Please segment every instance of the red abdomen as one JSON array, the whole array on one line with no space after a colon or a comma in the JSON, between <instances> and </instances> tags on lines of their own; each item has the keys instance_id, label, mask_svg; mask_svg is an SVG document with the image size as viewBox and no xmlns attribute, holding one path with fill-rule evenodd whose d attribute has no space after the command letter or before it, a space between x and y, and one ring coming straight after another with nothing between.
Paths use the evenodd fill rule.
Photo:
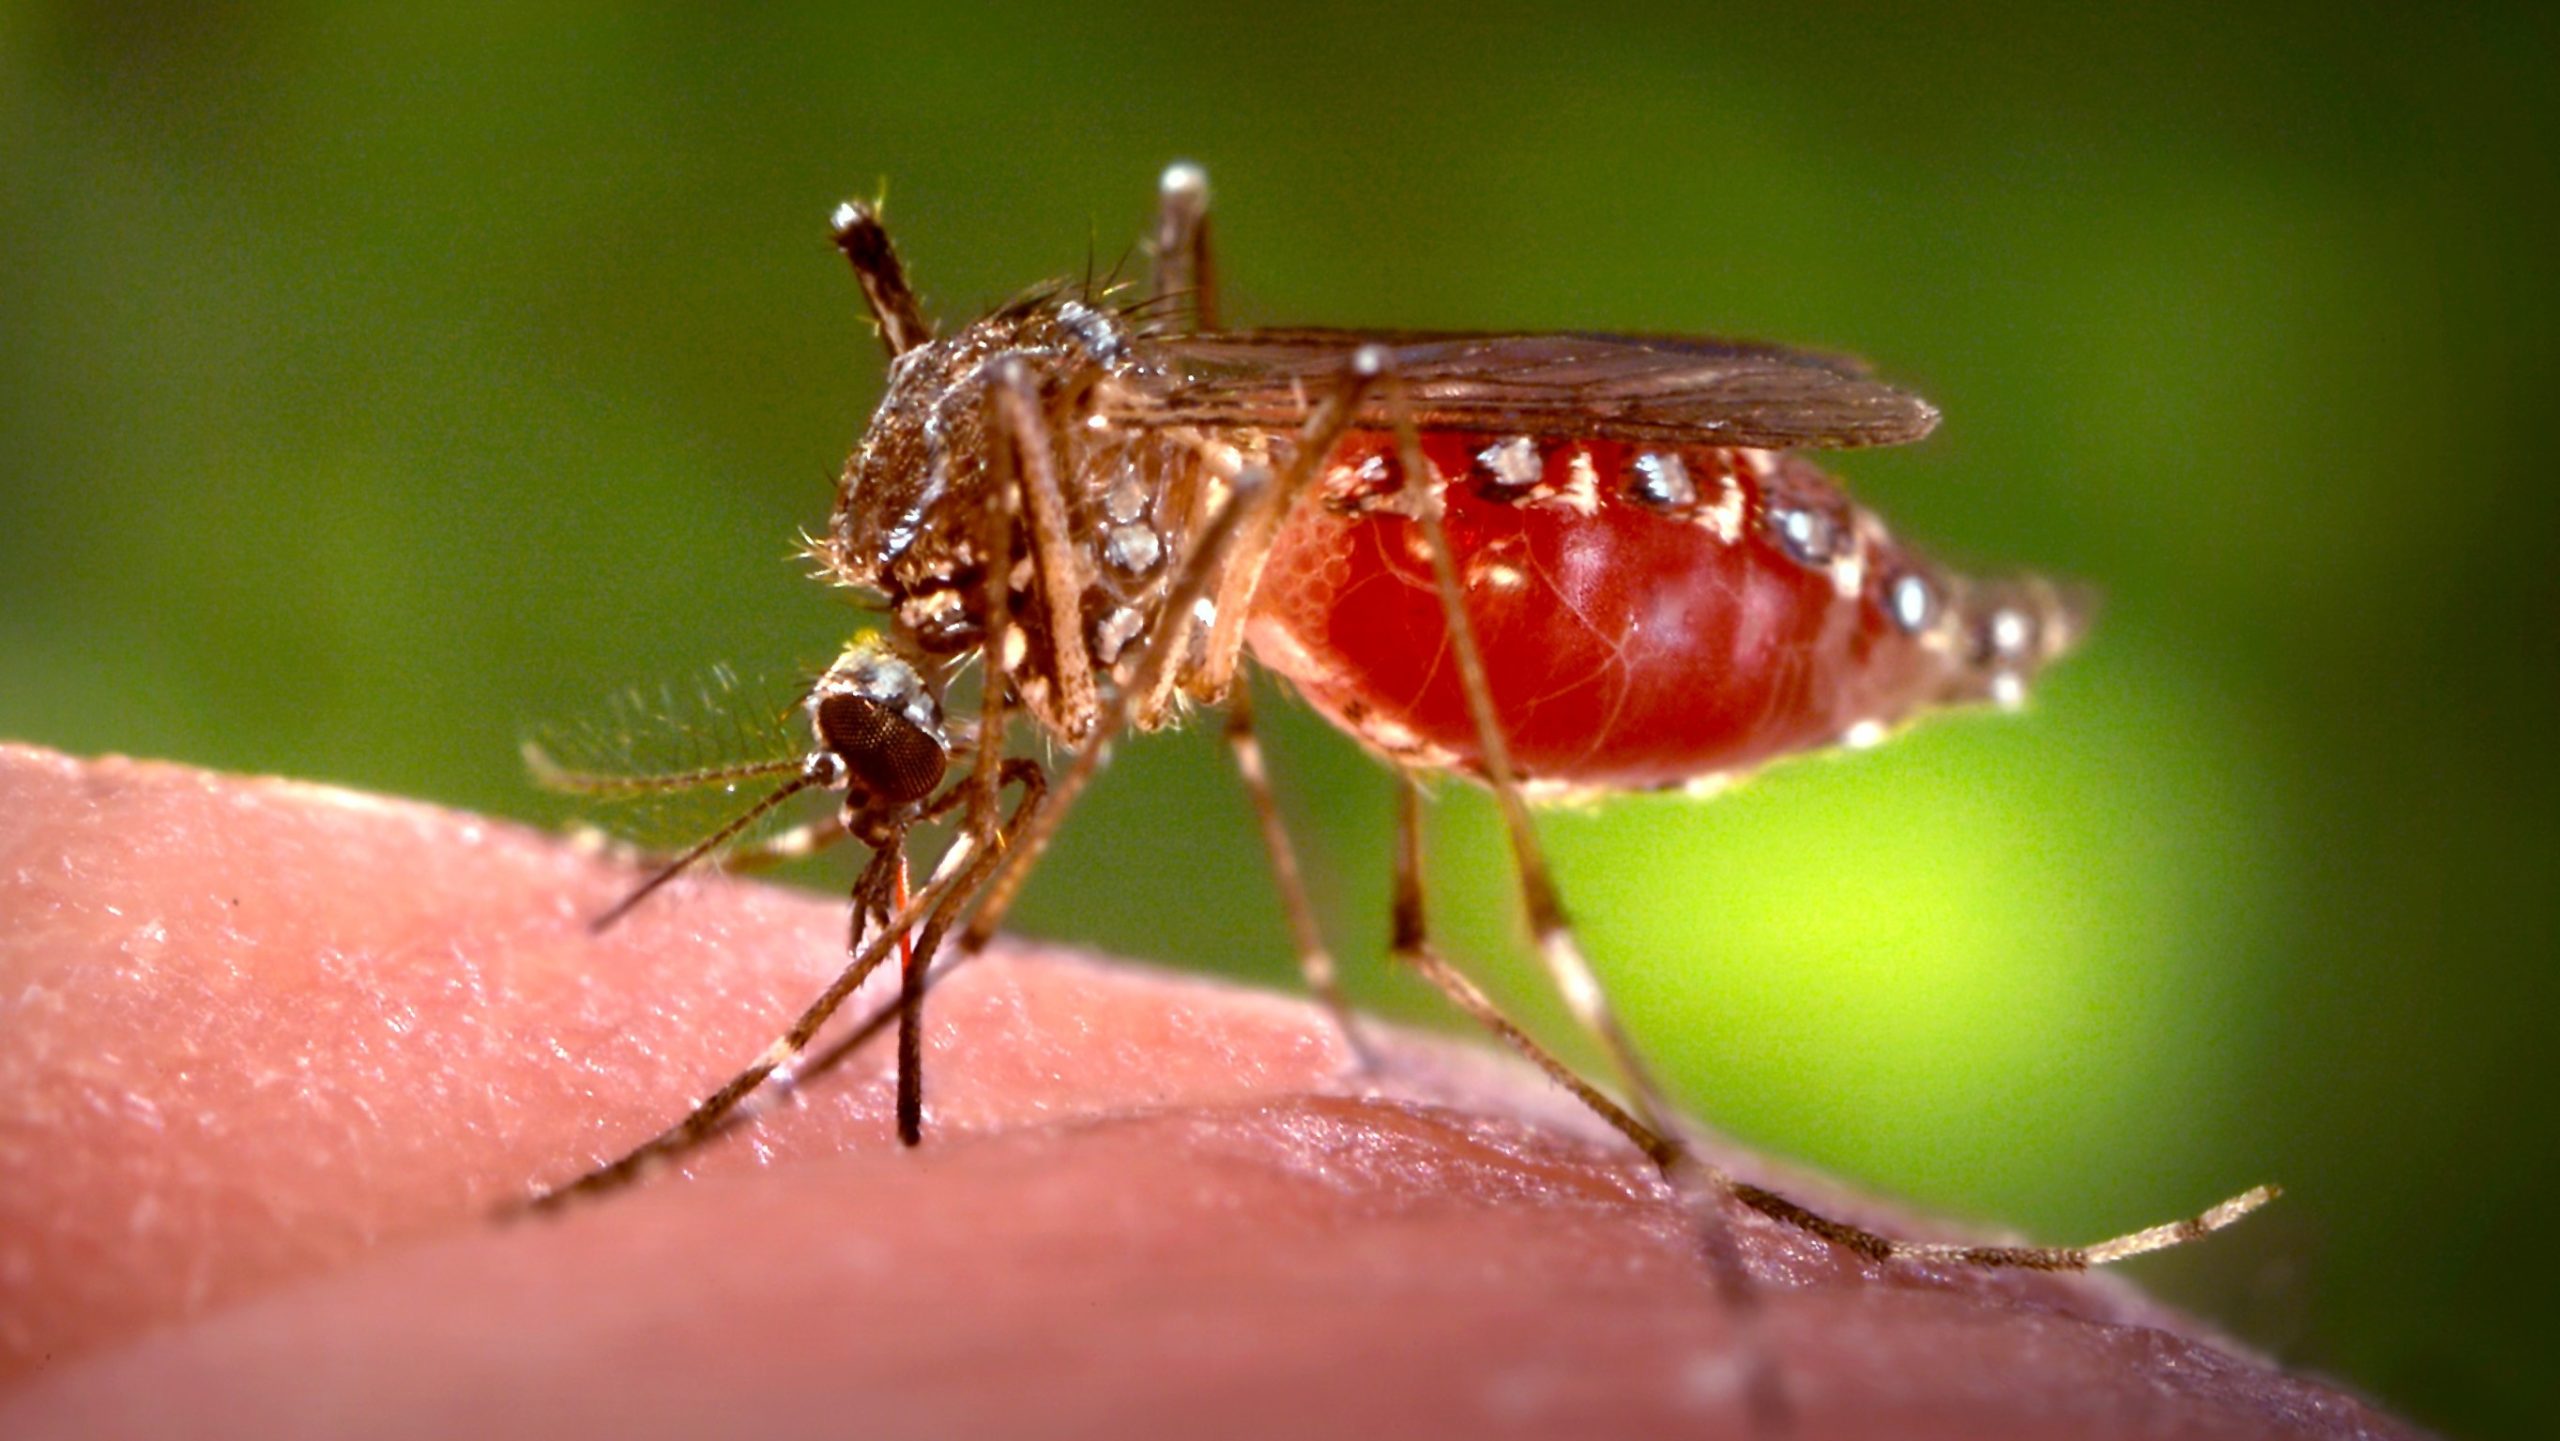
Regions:
<instances>
[{"instance_id":1,"label":"red abdomen","mask_svg":"<svg viewBox=\"0 0 2560 1441\"><path fill-rule=\"evenodd\" d=\"M2054 587L2036 581L1968 583L1912 553L1807 460L1772 452L1431 432L1423 448L1441 483L1452 550L1499 719L1522 778L1567 787L1652 788L1726 776L1798 750L1869 739L1930 704L2017 695L2034 669L2069 642L2075 619ZM1400 482L1389 435L1347 437L1325 482L1285 523L1259 584L1247 638L1255 654L1337 724L1405 764L1479 772L1481 763L1420 527L1391 508Z\"/></svg>"}]
</instances>

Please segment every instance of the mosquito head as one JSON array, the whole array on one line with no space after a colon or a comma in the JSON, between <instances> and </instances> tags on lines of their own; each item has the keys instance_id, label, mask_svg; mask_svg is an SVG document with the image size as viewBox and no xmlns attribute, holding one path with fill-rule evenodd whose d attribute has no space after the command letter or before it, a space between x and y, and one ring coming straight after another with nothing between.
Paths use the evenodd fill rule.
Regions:
<instances>
[{"instance_id":1,"label":"mosquito head","mask_svg":"<svg viewBox=\"0 0 2560 1441\"><path fill-rule=\"evenodd\" d=\"M813 689L806 704L821 747L844 763L850 809L860 810L897 809L923 802L939 787L948 764L950 742L943 728L940 703L921 675L877 633L866 632L856 637Z\"/></svg>"}]
</instances>

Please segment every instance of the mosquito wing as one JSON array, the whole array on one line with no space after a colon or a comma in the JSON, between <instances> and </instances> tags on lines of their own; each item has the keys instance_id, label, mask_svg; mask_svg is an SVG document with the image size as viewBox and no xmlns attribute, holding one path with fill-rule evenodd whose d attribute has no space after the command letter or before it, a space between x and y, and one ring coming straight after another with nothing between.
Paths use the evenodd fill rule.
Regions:
<instances>
[{"instance_id":1,"label":"mosquito wing","mask_svg":"<svg viewBox=\"0 0 2560 1441\"><path fill-rule=\"evenodd\" d=\"M1506 335L1293 329L1160 337L1149 343L1161 384L1134 398L1120 420L1139 425L1171 424L1293 426L1343 373L1353 349L1372 342L1388 346L1421 427L1777 449L1837 449L1900 444L1921 439L1937 425L1938 411L1924 400L1872 378L1857 360L1768 345L1706 338L1562 333ZM1358 424L1382 426L1391 421L1385 400L1364 405Z\"/></svg>"}]
</instances>

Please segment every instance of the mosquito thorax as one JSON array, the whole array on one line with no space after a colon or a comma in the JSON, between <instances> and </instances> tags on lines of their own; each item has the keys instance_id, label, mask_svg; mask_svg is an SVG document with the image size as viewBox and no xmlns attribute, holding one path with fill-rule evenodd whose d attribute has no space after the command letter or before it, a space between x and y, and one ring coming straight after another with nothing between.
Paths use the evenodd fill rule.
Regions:
<instances>
[{"instance_id":1,"label":"mosquito thorax","mask_svg":"<svg viewBox=\"0 0 2560 1441\"><path fill-rule=\"evenodd\" d=\"M938 701L915 667L897 655L878 635L858 637L812 689L806 705L822 751L841 761L848 810L865 813L909 807L928 799L944 778L950 749Z\"/></svg>"},{"instance_id":2,"label":"mosquito thorax","mask_svg":"<svg viewBox=\"0 0 2560 1441\"><path fill-rule=\"evenodd\" d=\"M929 654L957 654L976 644L983 632L983 534L1001 438L988 399L998 366L1016 361L1034 378L1049 416L1062 419L1130 353L1126 327L1106 308L1043 292L895 358L870 427L842 471L832 520L816 555L835 582L882 593L899 628Z\"/></svg>"},{"instance_id":3,"label":"mosquito thorax","mask_svg":"<svg viewBox=\"0 0 2560 1441\"><path fill-rule=\"evenodd\" d=\"M1063 699L1058 644L1074 632L1106 693L1150 633L1199 505L1203 473L1199 444L1103 419L1108 400L1139 391L1146 367L1140 327L1106 303L1063 289L1044 291L897 357L867 434L844 468L829 528L812 550L829 579L883 596L892 631L909 653L928 659L962 656L983 643L990 560L1002 563L1010 626L1001 660L1011 686L1030 717L1064 739L1080 740L1093 718ZM997 489L1011 474L1009 442L991 404L991 389L1011 366L1035 385L1074 565L1062 584L1038 573L1024 495ZM989 556L990 516L1001 506L1013 515L1003 556Z\"/></svg>"}]
</instances>

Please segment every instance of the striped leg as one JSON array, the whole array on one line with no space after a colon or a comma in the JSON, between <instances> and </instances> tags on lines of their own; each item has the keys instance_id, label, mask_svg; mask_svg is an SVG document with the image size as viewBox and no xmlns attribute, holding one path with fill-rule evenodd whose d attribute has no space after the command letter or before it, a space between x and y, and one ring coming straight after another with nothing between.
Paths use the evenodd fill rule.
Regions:
<instances>
[{"instance_id":1,"label":"striped leg","mask_svg":"<svg viewBox=\"0 0 2560 1441\"><path fill-rule=\"evenodd\" d=\"M1878 1260L1938 1260L1989 1268L2081 1270L2180 1244L2228 1226L2276 1197L2275 1186L2256 1187L2190 1218L2132 1232L2089 1245L2064 1247L1990 1247L1905 1241L1826 1217L1763 1188L1736 1181L1698 1157L1678 1131L1674 1114L1620 1024L1568 923L1513 770L1463 598L1437 495L1397 378L1390 371L1385 381L1411 504L1429 548L1459 676L1520 878L1528 923L1540 955L1575 1016L1605 1048L1629 1090L1631 1107L1617 1107L1496 1011L1488 1000L1431 951L1421 934L1418 794L1409 785L1400 823L1397 930L1399 953L1416 959L1417 969L1646 1152L1676 1185L1705 1184L1704 1201L1728 1192L1754 1210ZM1700 1206L1708 1251L1719 1260L1719 1284L1732 1296L1748 1286L1727 1231L1711 1206Z\"/></svg>"},{"instance_id":2,"label":"striped leg","mask_svg":"<svg viewBox=\"0 0 2560 1441\"><path fill-rule=\"evenodd\" d=\"M1398 377L1391 372L1385 381L1411 513L1415 515L1428 548L1460 682L1477 738L1485 775L1500 810L1519 881L1530 934L1553 981L1579 1023L1600 1042L1627 1091L1635 1118L1657 1136L1671 1139L1670 1106L1618 1019L1568 922L1511 763L1507 739L1495 713L1482 655L1467 614L1438 494Z\"/></svg>"},{"instance_id":3,"label":"striped leg","mask_svg":"<svg viewBox=\"0 0 2560 1441\"><path fill-rule=\"evenodd\" d=\"M509 1210L550 1211L577 1197L601 1194L635 1182L650 1169L676 1159L725 1129L733 1113L769 1080L788 1079L818 1033L854 991L910 938L929 958L933 933L926 928L938 917L947 925L950 909L982 880L988 858L1002 855L1010 841L1037 812L1041 791L1031 786L1000 830L981 844L963 831L932 881L904 905L891 906L904 836L876 851L853 889L852 904L858 943L837 977L756 1060L696 1105L681 1120L630 1151L559 1186L542 1189ZM953 787L953 796L978 784L973 776ZM863 922L885 913L886 921L874 927ZM901 1101L907 1101L907 1084L902 1082Z\"/></svg>"},{"instance_id":4,"label":"striped leg","mask_svg":"<svg viewBox=\"0 0 2560 1441\"><path fill-rule=\"evenodd\" d=\"M1303 979L1329 1013L1356 1066L1363 1071L1374 1070L1376 1058L1364 1040L1340 988L1335 961L1325 943L1269 778L1265 756L1255 728L1249 684L1240 678L1228 695L1226 735L1232 757L1255 812L1269 865L1289 924Z\"/></svg>"},{"instance_id":5,"label":"striped leg","mask_svg":"<svg viewBox=\"0 0 2560 1441\"><path fill-rule=\"evenodd\" d=\"M682 1120L631 1151L561 1186L537 1192L524 1208L554 1209L572 1197L614 1190L639 1178L646 1168L682 1155L720 1132L740 1106L770 1079L789 1077L820 1030L869 975L892 954L901 960L898 1110L900 1137L911 1145L921 1138L921 1007L926 979L940 938L1024 832L1037 826L1047 786L1035 762L1003 759L1008 712L1004 686L985 687L972 770L914 816L902 818L883 835L853 889L851 955L837 977L762 1056L692 1108ZM906 825L962 808L959 834L929 884L910 899L904 896ZM981 660L987 674L999 674L1010 622L1008 581L1003 567L988 567ZM609 914L618 915L661 882L790 793L787 789L676 862ZM1017 514L1017 487L1001 487L983 522L990 545L1010 536ZM1011 782L1022 791L1011 817L1000 821L999 788ZM875 296L885 329L893 317Z\"/></svg>"},{"instance_id":6,"label":"striped leg","mask_svg":"<svg viewBox=\"0 0 2560 1441\"><path fill-rule=\"evenodd\" d=\"M956 942L964 958L983 949L1076 800L1105 763L1112 743L1131 725L1139 700L1162 693L1190 647L1191 628L1182 622L1222 578L1239 536L1265 529L1319 473L1385 366L1385 353L1380 347L1364 347L1301 428L1286 467L1279 477L1247 471L1198 532L1159 613L1170 618L1148 637L1131 679L1102 709L1091 732L1054 784L1049 804L1033 816L990 877L983 897Z\"/></svg>"}]
</instances>

